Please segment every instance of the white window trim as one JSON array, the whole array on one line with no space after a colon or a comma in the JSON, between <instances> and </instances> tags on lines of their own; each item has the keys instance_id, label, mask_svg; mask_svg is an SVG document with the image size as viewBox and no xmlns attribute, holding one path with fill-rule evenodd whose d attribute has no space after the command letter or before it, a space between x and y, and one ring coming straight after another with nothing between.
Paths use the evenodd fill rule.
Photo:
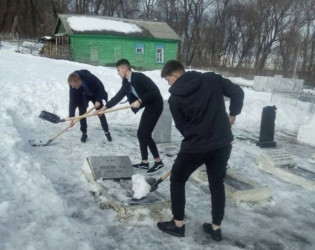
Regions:
<instances>
[{"instance_id":1,"label":"white window trim","mask_svg":"<svg viewBox=\"0 0 315 250\"><path fill-rule=\"evenodd\" d=\"M156 63L164 63L164 57L165 49L161 47L157 47L156 50ZM162 53L159 53L158 50L162 50Z\"/></svg>"}]
</instances>

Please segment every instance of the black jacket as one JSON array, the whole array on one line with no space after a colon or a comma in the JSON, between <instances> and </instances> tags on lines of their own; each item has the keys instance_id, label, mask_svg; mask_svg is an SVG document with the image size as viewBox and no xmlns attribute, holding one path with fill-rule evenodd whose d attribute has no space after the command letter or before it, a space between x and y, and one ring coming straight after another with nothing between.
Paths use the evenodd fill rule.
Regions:
<instances>
[{"instance_id":1,"label":"black jacket","mask_svg":"<svg viewBox=\"0 0 315 250\"><path fill-rule=\"evenodd\" d=\"M130 104L139 99L131 93L131 85L133 86L142 103L139 109L132 109L135 114L140 108L146 107L147 110L153 113L160 112L163 108L163 99L160 92L158 87L156 85L150 78L143 74L138 72L132 72L131 79L131 83L129 83L127 79L123 79L121 88L117 93L111 100L107 102L106 107L111 108L117 104L126 96Z\"/></svg>"},{"instance_id":2,"label":"black jacket","mask_svg":"<svg viewBox=\"0 0 315 250\"><path fill-rule=\"evenodd\" d=\"M233 137L229 120L225 107L224 96L230 97L230 116L236 116L241 112L243 104L244 94L243 90L237 85L233 84L230 80L224 78L220 75L213 73L202 73L191 71L184 74L176 80L169 90L171 94L169 101L170 108L176 127L184 137L181 147L181 152L188 153L198 153L205 152L220 148L225 146L232 142Z\"/></svg>"},{"instance_id":3,"label":"black jacket","mask_svg":"<svg viewBox=\"0 0 315 250\"><path fill-rule=\"evenodd\" d=\"M108 101L108 95L101 81L94 75L87 70L79 70L74 72L75 73L79 75L84 85L79 88L80 89L75 89L70 86L69 97L69 117L73 117L75 114L75 110L77 107L82 106L87 107L89 101L92 101L93 103L97 101L101 103L102 103L102 100Z\"/></svg>"}]
</instances>

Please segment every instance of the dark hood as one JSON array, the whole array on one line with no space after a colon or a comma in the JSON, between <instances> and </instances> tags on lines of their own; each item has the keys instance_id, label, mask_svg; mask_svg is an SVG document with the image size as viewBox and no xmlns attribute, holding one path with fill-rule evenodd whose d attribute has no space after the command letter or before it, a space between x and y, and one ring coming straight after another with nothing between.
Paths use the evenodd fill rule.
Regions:
<instances>
[{"instance_id":1,"label":"dark hood","mask_svg":"<svg viewBox=\"0 0 315 250\"><path fill-rule=\"evenodd\" d=\"M173 85L169 88L169 92L172 94L179 96L189 96L199 88L201 84L201 73L199 72L194 71L190 71L185 73L182 76L176 80Z\"/></svg>"}]
</instances>

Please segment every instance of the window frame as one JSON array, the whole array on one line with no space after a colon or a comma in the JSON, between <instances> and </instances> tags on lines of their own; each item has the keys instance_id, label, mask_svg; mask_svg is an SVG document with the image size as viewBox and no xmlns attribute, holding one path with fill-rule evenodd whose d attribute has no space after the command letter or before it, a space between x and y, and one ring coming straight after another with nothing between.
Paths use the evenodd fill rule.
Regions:
<instances>
[{"instance_id":1,"label":"window frame","mask_svg":"<svg viewBox=\"0 0 315 250\"><path fill-rule=\"evenodd\" d=\"M161 64L163 64L165 60L165 46L161 44L157 45L155 47L155 57L156 63ZM161 50L161 52L158 52L158 50Z\"/></svg>"},{"instance_id":2,"label":"window frame","mask_svg":"<svg viewBox=\"0 0 315 250\"><path fill-rule=\"evenodd\" d=\"M144 55L145 51L145 47L143 43L136 43L135 46L135 53L138 55ZM143 52L139 52L136 50L141 49L142 51Z\"/></svg>"}]
</instances>

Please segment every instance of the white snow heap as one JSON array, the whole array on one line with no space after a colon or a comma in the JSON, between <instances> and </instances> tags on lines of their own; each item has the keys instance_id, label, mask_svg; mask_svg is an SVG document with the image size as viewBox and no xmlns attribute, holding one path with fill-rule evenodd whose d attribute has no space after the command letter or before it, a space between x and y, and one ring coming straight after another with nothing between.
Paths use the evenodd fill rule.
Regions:
<instances>
[{"instance_id":1,"label":"white snow heap","mask_svg":"<svg viewBox=\"0 0 315 250\"><path fill-rule=\"evenodd\" d=\"M126 33L133 33L142 32L142 30L138 25L124 22L123 21L109 20L99 18L91 17L84 17L72 16L67 19L69 24L71 28L72 29L76 31L112 31Z\"/></svg>"},{"instance_id":2,"label":"white snow heap","mask_svg":"<svg viewBox=\"0 0 315 250\"><path fill-rule=\"evenodd\" d=\"M298 140L312 146L315 146L315 114L314 114L311 122L309 123L311 124L301 126L299 130L298 136Z\"/></svg>"},{"instance_id":3,"label":"white snow heap","mask_svg":"<svg viewBox=\"0 0 315 250\"><path fill-rule=\"evenodd\" d=\"M151 186L147 183L144 176L140 174L136 174L132 176L132 180L133 184L132 189L134 192L133 198L140 199L144 197L149 193L150 193Z\"/></svg>"}]
</instances>

